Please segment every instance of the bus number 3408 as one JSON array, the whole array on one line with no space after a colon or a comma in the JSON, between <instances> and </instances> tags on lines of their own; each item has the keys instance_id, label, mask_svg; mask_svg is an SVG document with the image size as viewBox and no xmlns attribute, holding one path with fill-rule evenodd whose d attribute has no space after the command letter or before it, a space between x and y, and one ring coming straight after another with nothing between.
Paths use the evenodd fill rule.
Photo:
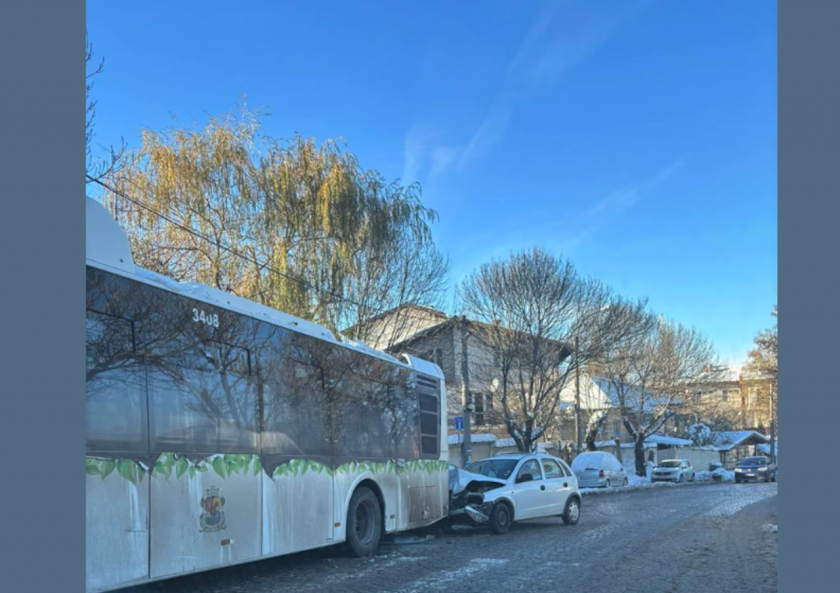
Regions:
<instances>
[{"instance_id":1,"label":"bus number 3408","mask_svg":"<svg viewBox=\"0 0 840 593\"><path fill-rule=\"evenodd\" d=\"M219 327L219 319L218 314L210 314L195 308L192 309L193 317L193 321L203 323L206 325L217 328Z\"/></svg>"}]
</instances>

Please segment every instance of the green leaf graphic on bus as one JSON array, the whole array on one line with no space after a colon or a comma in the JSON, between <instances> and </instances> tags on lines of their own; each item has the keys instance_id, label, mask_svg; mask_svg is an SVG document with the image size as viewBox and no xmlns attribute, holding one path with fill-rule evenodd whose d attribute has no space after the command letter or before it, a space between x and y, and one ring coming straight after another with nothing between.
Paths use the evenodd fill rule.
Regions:
<instances>
[{"instance_id":1,"label":"green leaf graphic on bus","mask_svg":"<svg viewBox=\"0 0 840 593\"><path fill-rule=\"evenodd\" d=\"M215 474L224 479L237 475L256 477L264 469L259 455L226 454L213 456L194 463L189 458L171 453L162 453L147 471L139 462L130 459L86 458L86 471L88 475L101 477L103 480L116 471L119 476L135 484L142 482L146 472L159 475L165 479L180 479L186 474L189 479L193 479L212 468ZM424 472L430 475L447 470L447 462L439 460L410 460L403 462L389 460L385 462L363 461L351 461L334 468L311 459L302 458L291 460L276 467L269 477L276 478L285 476L299 477L309 473L320 474L325 473L330 477L355 474L366 470L376 474L405 474L419 472Z\"/></svg>"}]
</instances>

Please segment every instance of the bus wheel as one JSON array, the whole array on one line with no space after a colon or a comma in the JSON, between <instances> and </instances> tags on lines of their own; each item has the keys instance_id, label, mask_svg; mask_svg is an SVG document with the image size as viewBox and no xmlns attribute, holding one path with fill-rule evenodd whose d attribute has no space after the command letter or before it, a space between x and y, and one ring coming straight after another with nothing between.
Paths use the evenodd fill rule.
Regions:
<instances>
[{"instance_id":1,"label":"bus wheel","mask_svg":"<svg viewBox=\"0 0 840 593\"><path fill-rule=\"evenodd\" d=\"M351 554L358 557L367 556L373 553L378 546L382 531L382 514L379 502L375 494L368 487L360 487L354 493L350 501L346 526L347 531L346 542Z\"/></svg>"}]
</instances>

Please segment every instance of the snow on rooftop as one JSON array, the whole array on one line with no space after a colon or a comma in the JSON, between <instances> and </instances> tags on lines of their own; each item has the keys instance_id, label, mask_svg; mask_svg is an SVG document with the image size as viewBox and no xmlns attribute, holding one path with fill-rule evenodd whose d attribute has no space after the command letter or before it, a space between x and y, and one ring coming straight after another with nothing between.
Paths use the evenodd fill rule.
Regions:
<instances>
[{"instance_id":1,"label":"snow on rooftop","mask_svg":"<svg viewBox=\"0 0 840 593\"><path fill-rule=\"evenodd\" d=\"M505 437L499 437L490 433L471 434L471 443L493 443L494 448L508 448L517 447L513 438ZM464 440L462 434L452 434L447 437L448 445L452 446L462 444ZM541 449L554 449L558 446L554 443L549 443L539 442L536 446Z\"/></svg>"},{"instance_id":2,"label":"snow on rooftop","mask_svg":"<svg viewBox=\"0 0 840 593\"><path fill-rule=\"evenodd\" d=\"M748 430L742 431L729 431L716 433L712 449L720 451L728 451L741 445L745 442L754 439L764 443L769 442L769 439L764 435L756 431Z\"/></svg>"},{"instance_id":3,"label":"snow on rooftop","mask_svg":"<svg viewBox=\"0 0 840 593\"><path fill-rule=\"evenodd\" d=\"M508 438L499 438L495 439L494 446L496 448L509 448L518 446L513 438L506 437ZM537 447L543 447L547 449L552 448L556 448L556 445L553 443L537 443Z\"/></svg>"},{"instance_id":4,"label":"snow on rooftop","mask_svg":"<svg viewBox=\"0 0 840 593\"><path fill-rule=\"evenodd\" d=\"M674 446L691 446L692 442L691 440L657 434L653 434L646 438L645 443L660 444Z\"/></svg>"},{"instance_id":5,"label":"snow on rooftop","mask_svg":"<svg viewBox=\"0 0 840 593\"><path fill-rule=\"evenodd\" d=\"M471 443L478 443L493 442L497 440L494 434L471 434ZM457 445L463 443L463 435L459 434L454 435L450 435L446 438L449 445Z\"/></svg>"},{"instance_id":6,"label":"snow on rooftop","mask_svg":"<svg viewBox=\"0 0 840 593\"><path fill-rule=\"evenodd\" d=\"M648 435L644 442L644 447L649 448L658 445L664 445L677 447L690 446L693 444L690 440L658 434ZM603 440L595 443L596 447L599 448L614 446L615 440ZM634 448L634 442L621 442L621 448Z\"/></svg>"}]
</instances>

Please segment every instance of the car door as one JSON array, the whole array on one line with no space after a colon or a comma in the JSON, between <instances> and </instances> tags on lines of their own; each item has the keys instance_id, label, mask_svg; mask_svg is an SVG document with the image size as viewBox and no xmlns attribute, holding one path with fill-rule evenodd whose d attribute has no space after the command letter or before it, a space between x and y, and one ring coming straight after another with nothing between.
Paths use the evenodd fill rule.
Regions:
<instances>
[{"instance_id":1,"label":"car door","mask_svg":"<svg viewBox=\"0 0 840 593\"><path fill-rule=\"evenodd\" d=\"M689 461L685 460L687 479L689 481L694 481L694 469Z\"/></svg>"},{"instance_id":2,"label":"car door","mask_svg":"<svg viewBox=\"0 0 840 593\"><path fill-rule=\"evenodd\" d=\"M536 517L541 515L542 509L546 503L546 488L539 462L534 458L530 458L523 461L516 472L514 485L515 519L524 519ZM527 479L527 475L531 475L531 479Z\"/></svg>"},{"instance_id":3,"label":"car door","mask_svg":"<svg viewBox=\"0 0 840 593\"><path fill-rule=\"evenodd\" d=\"M617 460L613 459L607 458L605 462L605 468L606 476L610 481L610 486L620 486L623 480L619 475L618 470L619 466Z\"/></svg>"},{"instance_id":4,"label":"car door","mask_svg":"<svg viewBox=\"0 0 840 593\"><path fill-rule=\"evenodd\" d=\"M623 486L626 475L623 465L617 459L615 462L615 469L616 479L612 481L614 486Z\"/></svg>"},{"instance_id":5,"label":"car door","mask_svg":"<svg viewBox=\"0 0 840 593\"><path fill-rule=\"evenodd\" d=\"M556 460L549 458L545 458L541 460L545 479L546 493L546 505L542 515L558 515L564 513L566 501L571 491L569 478Z\"/></svg>"}]
</instances>

